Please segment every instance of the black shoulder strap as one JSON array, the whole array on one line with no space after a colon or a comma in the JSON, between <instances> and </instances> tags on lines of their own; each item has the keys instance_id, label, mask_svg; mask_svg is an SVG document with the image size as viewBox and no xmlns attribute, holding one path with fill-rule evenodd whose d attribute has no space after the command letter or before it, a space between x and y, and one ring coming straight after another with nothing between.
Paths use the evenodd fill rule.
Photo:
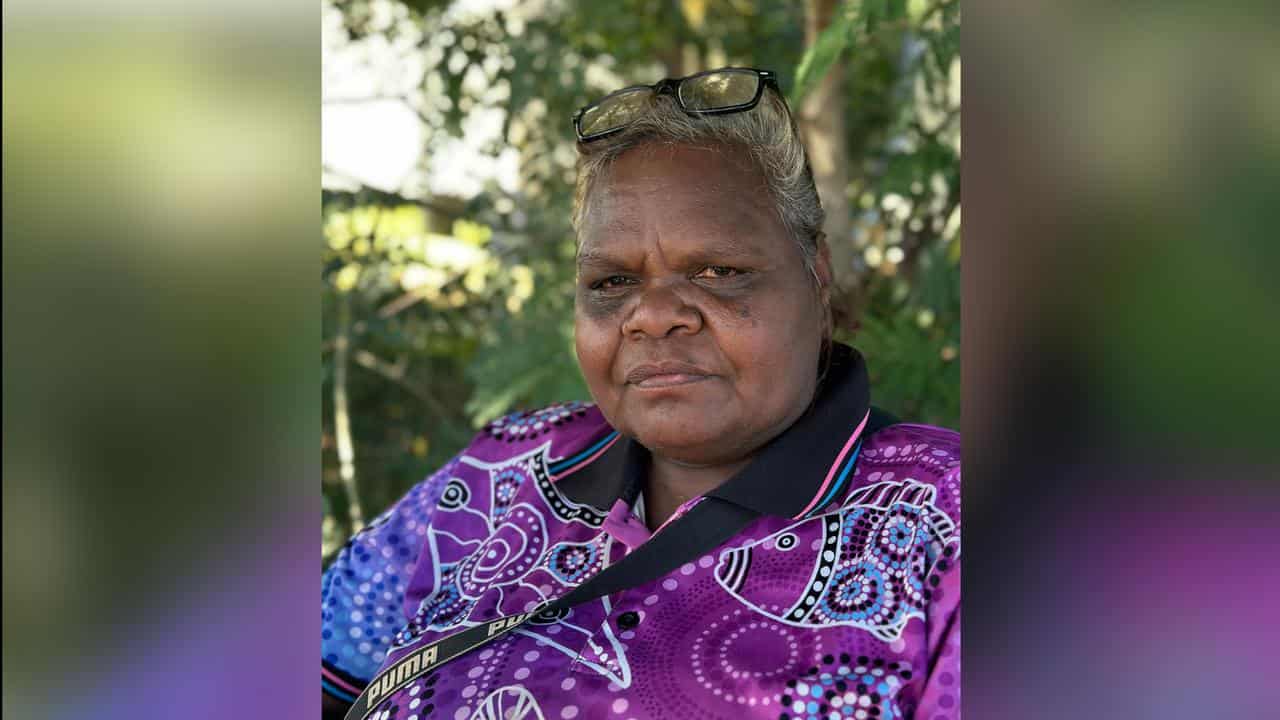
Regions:
<instances>
[{"instance_id":1,"label":"black shoulder strap","mask_svg":"<svg viewBox=\"0 0 1280 720\"><path fill-rule=\"evenodd\" d=\"M380 672L361 693L345 716L345 720L363 720L381 701L432 669L507 633L528 621L555 621L574 606L649 582L663 576L692 558L714 549L733 537L759 516L756 512L714 497L708 497L618 562L607 567L562 597L528 612L500 618L458 632L417 649Z\"/></svg>"}]
</instances>

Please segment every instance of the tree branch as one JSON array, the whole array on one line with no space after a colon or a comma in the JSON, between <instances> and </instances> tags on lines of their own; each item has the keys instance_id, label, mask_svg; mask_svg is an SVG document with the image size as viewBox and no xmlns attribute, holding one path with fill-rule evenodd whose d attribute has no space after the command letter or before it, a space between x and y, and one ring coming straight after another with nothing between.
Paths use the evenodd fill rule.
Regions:
<instances>
[{"instance_id":1,"label":"tree branch","mask_svg":"<svg viewBox=\"0 0 1280 720\"><path fill-rule=\"evenodd\" d=\"M395 364L389 363L366 350L356 350L352 358L357 365L371 371L401 387L426 405L434 413L441 417L452 417L453 413L425 387L407 378L408 358L402 355Z\"/></svg>"},{"instance_id":2,"label":"tree branch","mask_svg":"<svg viewBox=\"0 0 1280 720\"><path fill-rule=\"evenodd\" d=\"M354 445L351 431L347 389L347 362L350 343L348 332L351 322L350 296L344 292L339 294L338 319L338 333L335 339L335 345L333 393L335 433L339 466L339 474L347 496L351 531L353 535L363 527L364 520L354 465Z\"/></svg>"}]
</instances>

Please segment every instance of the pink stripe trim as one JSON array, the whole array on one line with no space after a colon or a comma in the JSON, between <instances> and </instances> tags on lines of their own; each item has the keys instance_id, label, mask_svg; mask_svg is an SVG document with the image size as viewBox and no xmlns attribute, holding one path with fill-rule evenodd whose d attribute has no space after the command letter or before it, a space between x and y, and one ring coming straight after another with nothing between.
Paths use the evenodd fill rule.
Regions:
<instances>
[{"instance_id":1,"label":"pink stripe trim","mask_svg":"<svg viewBox=\"0 0 1280 720\"><path fill-rule=\"evenodd\" d=\"M322 675L341 688L349 691L358 696L363 690L355 686L339 677L322 666L321 669Z\"/></svg>"},{"instance_id":2,"label":"pink stripe trim","mask_svg":"<svg viewBox=\"0 0 1280 720\"><path fill-rule=\"evenodd\" d=\"M867 413L849 438L835 461L830 468L822 485L806 507L794 518L798 519L807 514L826 493L836 474L838 469L843 463L849 451L862 432L869 418L869 409Z\"/></svg>"},{"instance_id":3,"label":"pink stripe trim","mask_svg":"<svg viewBox=\"0 0 1280 720\"><path fill-rule=\"evenodd\" d=\"M667 520L662 523L658 528L654 530L652 534L655 535L672 522L685 514L695 506L707 497L703 495L692 498L677 508Z\"/></svg>"},{"instance_id":4,"label":"pink stripe trim","mask_svg":"<svg viewBox=\"0 0 1280 720\"><path fill-rule=\"evenodd\" d=\"M553 482L574 472L597 459L615 444L622 435L617 434L611 441L591 456L576 464L551 478Z\"/></svg>"}]
</instances>

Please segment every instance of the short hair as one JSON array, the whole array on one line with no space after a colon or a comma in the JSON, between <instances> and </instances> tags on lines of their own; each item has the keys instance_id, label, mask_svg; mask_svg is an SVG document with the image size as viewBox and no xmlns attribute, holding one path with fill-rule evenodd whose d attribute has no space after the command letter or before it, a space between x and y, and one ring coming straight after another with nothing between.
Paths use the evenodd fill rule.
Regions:
<instances>
[{"instance_id":1,"label":"short hair","mask_svg":"<svg viewBox=\"0 0 1280 720\"><path fill-rule=\"evenodd\" d=\"M571 221L576 234L581 232L586 212L588 197L615 160L628 150L652 144L671 144L736 147L746 150L752 162L761 173L780 221L797 244L806 268L817 282L816 261L824 214L799 132L783 98L772 87L766 87L756 107L744 112L696 116L685 113L670 95L657 94L626 128L610 136L578 144L577 172Z\"/></svg>"}]
</instances>

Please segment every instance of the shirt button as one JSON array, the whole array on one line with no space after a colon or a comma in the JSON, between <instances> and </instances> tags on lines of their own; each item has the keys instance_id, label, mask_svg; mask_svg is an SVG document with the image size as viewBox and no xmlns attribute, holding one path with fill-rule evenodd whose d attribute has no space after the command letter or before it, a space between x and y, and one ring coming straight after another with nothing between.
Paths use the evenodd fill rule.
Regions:
<instances>
[{"instance_id":1,"label":"shirt button","mask_svg":"<svg viewBox=\"0 0 1280 720\"><path fill-rule=\"evenodd\" d=\"M640 615L634 611L627 611L618 615L617 624L622 630L628 630L636 627L640 622Z\"/></svg>"}]
</instances>

